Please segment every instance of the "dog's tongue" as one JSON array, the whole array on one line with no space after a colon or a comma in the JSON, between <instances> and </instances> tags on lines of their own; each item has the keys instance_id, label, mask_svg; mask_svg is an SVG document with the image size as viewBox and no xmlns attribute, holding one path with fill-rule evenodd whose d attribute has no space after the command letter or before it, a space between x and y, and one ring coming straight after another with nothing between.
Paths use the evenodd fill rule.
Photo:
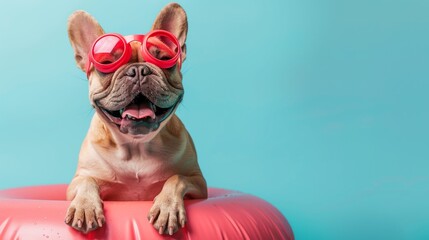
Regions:
<instances>
[{"instance_id":1,"label":"dog's tongue","mask_svg":"<svg viewBox=\"0 0 429 240\"><path fill-rule=\"evenodd\" d=\"M128 115L134 118L138 119L142 119L148 117L149 117L155 120L156 116L154 112L150 106L149 103L142 103L140 104L132 104L126 107L123 112L122 114L122 118L125 118L127 114Z\"/></svg>"}]
</instances>

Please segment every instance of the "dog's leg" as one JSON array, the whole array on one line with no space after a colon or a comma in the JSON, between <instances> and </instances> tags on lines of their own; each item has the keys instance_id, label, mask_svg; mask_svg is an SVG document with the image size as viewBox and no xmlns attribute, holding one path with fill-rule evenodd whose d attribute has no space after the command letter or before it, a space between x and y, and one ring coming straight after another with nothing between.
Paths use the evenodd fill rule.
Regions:
<instances>
[{"instance_id":1,"label":"dog's leg","mask_svg":"<svg viewBox=\"0 0 429 240\"><path fill-rule=\"evenodd\" d=\"M171 235L178 230L179 226L183 227L187 221L183 197L188 196L191 198L207 198L207 190L206 183L202 175L190 176L189 177L178 175L174 175L166 181L160 193L154 198L154 203L149 212L148 217L149 222L162 234L167 233Z\"/></svg>"},{"instance_id":2,"label":"dog's leg","mask_svg":"<svg viewBox=\"0 0 429 240\"><path fill-rule=\"evenodd\" d=\"M66 223L77 230L85 233L96 229L101 226L105 223L105 219L103 211L103 204L99 194L99 187L95 179L90 177L77 176L73 180L69 186L67 193L67 199L72 200L67 212L65 220Z\"/></svg>"}]
</instances>

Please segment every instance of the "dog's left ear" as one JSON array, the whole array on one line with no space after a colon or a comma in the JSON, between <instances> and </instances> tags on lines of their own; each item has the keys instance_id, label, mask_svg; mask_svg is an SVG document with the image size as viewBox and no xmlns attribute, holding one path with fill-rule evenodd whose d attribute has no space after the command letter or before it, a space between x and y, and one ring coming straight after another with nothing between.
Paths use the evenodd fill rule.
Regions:
<instances>
[{"instance_id":1,"label":"dog's left ear","mask_svg":"<svg viewBox=\"0 0 429 240\"><path fill-rule=\"evenodd\" d=\"M183 8L179 4L175 3L170 3L161 10L156 19L152 27L152 30L157 30L159 29L168 31L175 35L179 41L182 49L182 60L184 61L186 57L186 40L188 28L187 16Z\"/></svg>"}]
</instances>

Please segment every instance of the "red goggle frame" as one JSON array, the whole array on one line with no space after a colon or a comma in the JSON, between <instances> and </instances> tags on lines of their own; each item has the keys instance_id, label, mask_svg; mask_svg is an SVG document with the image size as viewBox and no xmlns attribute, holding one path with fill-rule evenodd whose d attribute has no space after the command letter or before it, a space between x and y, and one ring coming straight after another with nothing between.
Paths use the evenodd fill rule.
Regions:
<instances>
[{"instance_id":1,"label":"red goggle frame","mask_svg":"<svg viewBox=\"0 0 429 240\"><path fill-rule=\"evenodd\" d=\"M103 73L111 73L115 71L130 60L132 53L131 42L136 41L141 42L141 53L144 60L157 66L164 69L172 67L177 64L180 70L182 61L181 56L181 48L178 39L170 32L163 30L155 30L143 35L140 34L136 35L123 36L120 34L113 33L105 34L96 39L88 55L88 59L86 67L86 71L88 78L91 66Z\"/></svg>"}]
</instances>

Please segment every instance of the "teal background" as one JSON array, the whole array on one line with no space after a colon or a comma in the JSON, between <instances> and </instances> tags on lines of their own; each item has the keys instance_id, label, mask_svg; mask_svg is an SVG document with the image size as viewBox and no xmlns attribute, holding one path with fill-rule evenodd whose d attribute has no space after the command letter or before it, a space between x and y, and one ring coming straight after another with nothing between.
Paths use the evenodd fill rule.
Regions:
<instances>
[{"instance_id":1,"label":"teal background","mask_svg":"<svg viewBox=\"0 0 429 240\"><path fill-rule=\"evenodd\" d=\"M184 68L185 100L177 112L192 135L197 146L201 167L210 186L239 190L259 196L276 206L289 220L297 239L429 239L429 108L429 58L429 1L419 0L320 0L200 1L179 1L187 12L189 21L188 53ZM127 34L147 32L158 12L168 1L125 1L31 1L15 0L3 3L0 9L1 57L0 94L0 188L45 184L68 183L73 176L81 142L86 133L93 111L88 103L86 75L76 68L66 32L66 20L74 10L83 9L95 16L106 31Z\"/></svg>"}]
</instances>

